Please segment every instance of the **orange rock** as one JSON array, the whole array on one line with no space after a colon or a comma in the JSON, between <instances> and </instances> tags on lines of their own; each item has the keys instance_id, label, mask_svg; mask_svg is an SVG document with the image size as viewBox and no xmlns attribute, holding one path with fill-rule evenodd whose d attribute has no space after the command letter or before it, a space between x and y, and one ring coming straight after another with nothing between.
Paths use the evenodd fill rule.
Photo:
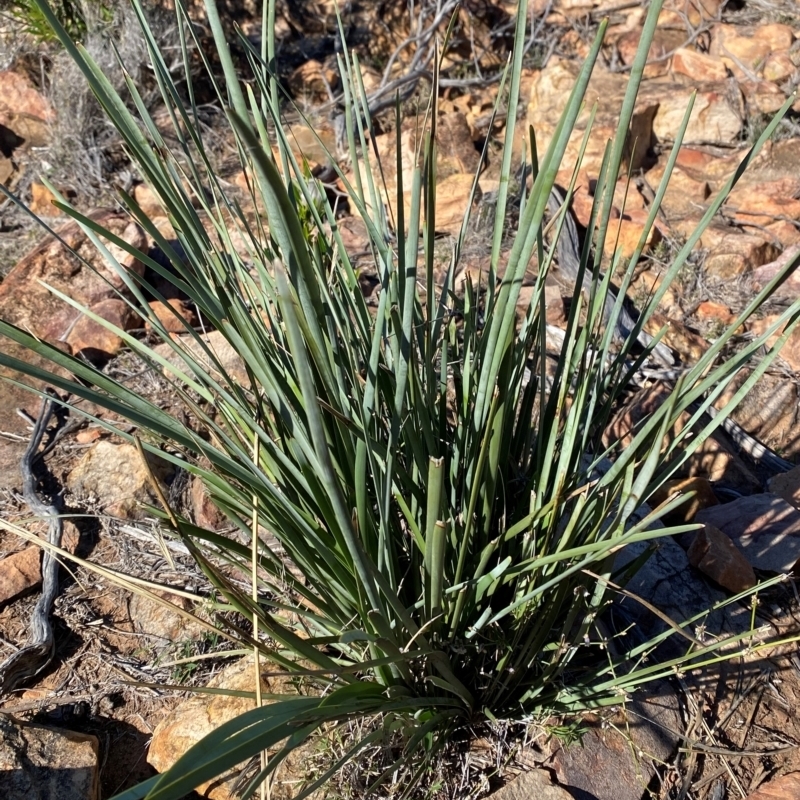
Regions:
<instances>
[{"instance_id":1,"label":"orange rock","mask_svg":"<svg viewBox=\"0 0 800 800\"><path fill-rule=\"evenodd\" d=\"M753 587L757 582L753 568L742 553L727 535L712 525L705 525L696 534L687 552L690 563L728 591L737 594Z\"/></svg>"},{"instance_id":2,"label":"orange rock","mask_svg":"<svg viewBox=\"0 0 800 800\"><path fill-rule=\"evenodd\" d=\"M55 112L49 102L40 92L36 90L28 79L23 75L13 71L0 71L0 123L10 127L14 130L12 118L22 115L30 117L46 122L52 122L55 118Z\"/></svg>"},{"instance_id":3,"label":"orange rock","mask_svg":"<svg viewBox=\"0 0 800 800\"><path fill-rule=\"evenodd\" d=\"M82 316L73 327L66 340L75 354L81 353L90 360L100 360L112 357L123 348L123 340L119 335L87 316ZM128 304L121 300L114 298L101 301L91 307L91 311L123 331L137 326L139 317Z\"/></svg>"},{"instance_id":4,"label":"orange rock","mask_svg":"<svg viewBox=\"0 0 800 800\"><path fill-rule=\"evenodd\" d=\"M667 188L662 201L661 207L669 219L695 214L700 210L710 195L710 188L708 182L694 177L676 165L671 174ZM647 172L647 178L654 191L658 188L665 172L665 161Z\"/></svg>"},{"instance_id":5,"label":"orange rock","mask_svg":"<svg viewBox=\"0 0 800 800\"><path fill-rule=\"evenodd\" d=\"M656 81L642 83L639 95L639 103L652 102L659 104L653 120L652 130L655 137L660 141L666 142L674 140L690 102L692 94L697 92L684 139L685 143L723 143L727 145L739 135L742 125L743 110L741 99L726 81L702 83L697 86L687 86L677 82L664 83Z\"/></svg>"},{"instance_id":6,"label":"orange rock","mask_svg":"<svg viewBox=\"0 0 800 800\"><path fill-rule=\"evenodd\" d=\"M736 220L744 224L768 226L782 219L800 221L800 201L787 196L779 197L764 195L758 191L734 196L733 206L736 210L734 215Z\"/></svg>"},{"instance_id":7,"label":"orange rock","mask_svg":"<svg viewBox=\"0 0 800 800\"><path fill-rule=\"evenodd\" d=\"M709 249L704 266L707 275L717 278L729 279L745 273L774 259L779 252L774 243L758 235L737 232L730 228L711 225L703 233L700 246Z\"/></svg>"},{"instance_id":8,"label":"orange rock","mask_svg":"<svg viewBox=\"0 0 800 800\"><path fill-rule=\"evenodd\" d=\"M795 38L795 34L789 25L778 23L770 23L756 26L751 35L753 40L767 45L772 52L776 52L789 50L793 43Z\"/></svg>"},{"instance_id":9,"label":"orange rock","mask_svg":"<svg viewBox=\"0 0 800 800\"><path fill-rule=\"evenodd\" d=\"M37 586L41 581L41 548L35 545L31 545L0 560L0 605L13 600Z\"/></svg>"},{"instance_id":10,"label":"orange rock","mask_svg":"<svg viewBox=\"0 0 800 800\"><path fill-rule=\"evenodd\" d=\"M794 372L800 372L800 332L795 328L780 351L780 356L790 367ZM774 314L752 321L748 326L751 333L757 337L763 336L779 319L781 315ZM781 326L777 331L770 335L766 342L766 347L772 347L783 332L785 326Z\"/></svg>"},{"instance_id":11,"label":"orange rock","mask_svg":"<svg viewBox=\"0 0 800 800\"><path fill-rule=\"evenodd\" d=\"M186 325L194 327L198 321L193 307L190 302L177 298L166 299L167 307L159 301L153 301L149 303L151 309L167 332L172 333L186 333ZM152 330L152 326L149 322L145 322L146 330Z\"/></svg>"},{"instance_id":12,"label":"orange rock","mask_svg":"<svg viewBox=\"0 0 800 800\"><path fill-rule=\"evenodd\" d=\"M766 40L747 35L741 35L739 27L729 24L719 24L713 27L710 55L719 56L736 77L750 77L747 72L757 71L762 67L766 59L775 48Z\"/></svg>"},{"instance_id":13,"label":"orange rock","mask_svg":"<svg viewBox=\"0 0 800 800\"><path fill-rule=\"evenodd\" d=\"M727 78L727 69L724 63L717 57L707 55L686 47L681 47L673 54L670 65L672 72L686 76L696 81L721 81Z\"/></svg>"},{"instance_id":14,"label":"orange rock","mask_svg":"<svg viewBox=\"0 0 800 800\"><path fill-rule=\"evenodd\" d=\"M647 213L643 211L631 210L621 218L610 222L604 245L604 254L610 258L616 250L620 251L624 260L631 257L639 244L647 217ZM650 228L644 245L643 252L658 243L663 236L655 225Z\"/></svg>"},{"instance_id":15,"label":"orange rock","mask_svg":"<svg viewBox=\"0 0 800 800\"><path fill-rule=\"evenodd\" d=\"M648 503L651 507L655 507L672 498L694 492L694 496L661 518L669 525L681 525L692 521L699 510L715 505L719 502L714 494L710 482L704 477L692 477L690 478L669 480L649 498Z\"/></svg>"},{"instance_id":16,"label":"orange rock","mask_svg":"<svg viewBox=\"0 0 800 800\"><path fill-rule=\"evenodd\" d=\"M31 187L32 200L30 206L30 210L38 216L44 216L49 217L62 215L64 213L60 209L54 206L55 197L51 191L44 185L36 182L32 182Z\"/></svg>"},{"instance_id":17,"label":"orange rock","mask_svg":"<svg viewBox=\"0 0 800 800\"><path fill-rule=\"evenodd\" d=\"M108 267L91 242L74 221L58 229L59 236L88 263L88 267L66 250L60 241L49 238L23 257L8 274L0 286L0 318L25 329L50 342L64 340L80 313L53 295L42 283L52 286L89 308L103 300L116 297L115 290L124 291L125 285L122 277ZM135 249L145 250L147 242L144 232L126 216L107 210L92 212L89 217L127 242ZM144 264L118 247L107 242L109 249L123 267L140 275L144 274Z\"/></svg>"},{"instance_id":18,"label":"orange rock","mask_svg":"<svg viewBox=\"0 0 800 800\"><path fill-rule=\"evenodd\" d=\"M762 74L765 80L780 83L792 77L798 69L787 52L773 52L768 56L766 61L762 70Z\"/></svg>"},{"instance_id":19,"label":"orange rock","mask_svg":"<svg viewBox=\"0 0 800 800\"><path fill-rule=\"evenodd\" d=\"M746 798L746 800L800 800L800 772L792 772L771 780L764 784Z\"/></svg>"},{"instance_id":20,"label":"orange rock","mask_svg":"<svg viewBox=\"0 0 800 800\"><path fill-rule=\"evenodd\" d=\"M736 321L736 317L732 313L730 308L723 304L712 301L705 301L700 304L695 311L696 316L700 319L720 322L725 325L729 325Z\"/></svg>"},{"instance_id":21,"label":"orange rock","mask_svg":"<svg viewBox=\"0 0 800 800\"><path fill-rule=\"evenodd\" d=\"M776 84L769 81L745 81L739 81L739 85L749 109L758 111L764 114L772 114L780 109L786 99L786 95Z\"/></svg>"},{"instance_id":22,"label":"orange rock","mask_svg":"<svg viewBox=\"0 0 800 800\"><path fill-rule=\"evenodd\" d=\"M724 0L666 0L658 21L659 26L672 26L685 31L687 30L687 21L693 28L699 26L702 22L716 18Z\"/></svg>"},{"instance_id":23,"label":"orange rock","mask_svg":"<svg viewBox=\"0 0 800 800\"><path fill-rule=\"evenodd\" d=\"M474 175L464 174L453 174L437 184L435 214L435 231L457 235L460 231L465 213L469 204L469 199L474 179Z\"/></svg>"},{"instance_id":24,"label":"orange rock","mask_svg":"<svg viewBox=\"0 0 800 800\"><path fill-rule=\"evenodd\" d=\"M75 438L76 442L80 444L90 444L102 437L103 431L98 428L88 428L78 432Z\"/></svg>"},{"instance_id":25,"label":"orange rock","mask_svg":"<svg viewBox=\"0 0 800 800\"><path fill-rule=\"evenodd\" d=\"M654 32L653 40L648 53L648 60L643 73L645 79L666 75L669 71L670 61L668 54L680 46L685 40L685 33L681 31L660 27ZM627 65L632 64L639 46L642 33L641 29L633 29L619 37L616 44L622 62Z\"/></svg>"},{"instance_id":26,"label":"orange rock","mask_svg":"<svg viewBox=\"0 0 800 800\"><path fill-rule=\"evenodd\" d=\"M158 197L152 188L146 184L138 184L133 191L133 198L145 214L149 217L160 217L164 215L164 210Z\"/></svg>"}]
</instances>

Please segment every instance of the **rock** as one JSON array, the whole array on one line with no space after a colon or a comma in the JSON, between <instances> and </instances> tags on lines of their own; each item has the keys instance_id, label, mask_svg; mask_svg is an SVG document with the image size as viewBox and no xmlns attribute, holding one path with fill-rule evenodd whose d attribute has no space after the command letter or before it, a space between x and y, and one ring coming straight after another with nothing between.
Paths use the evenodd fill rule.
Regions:
<instances>
[{"instance_id":1,"label":"rock","mask_svg":"<svg viewBox=\"0 0 800 800\"><path fill-rule=\"evenodd\" d=\"M41 582L41 547L31 545L0 560L0 604L4 604L31 590Z\"/></svg>"},{"instance_id":2,"label":"rock","mask_svg":"<svg viewBox=\"0 0 800 800\"><path fill-rule=\"evenodd\" d=\"M38 216L43 216L47 217L58 216L64 214L61 210L53 205L56 198L52 192L44 185L34 181L31 185L31 198L30 210Z\"/></svg>"},{"instance_id":3,"label":"rock","mask_svg":"<svg viewBox=\"0 0 800 800\"><path fill-rule=\"evenodd\" d=\"M182 703L160 722L154 731L148 755L148 762L159 772L167 771L190 747L222 724L255 707L253 698L224 695L200 694ZM302 747L277 769L271 784L271 797L275 800L285 800L296 795L305 775L302 769L303 751ZM209 688L254 692L254 670L252 658L248 657L229 665L209 682ZM197 787L198 793L210 800L231 800L239 795L234 789L240 771L234 770L219 778ZM275 694L286 693L296 694L286 679L262 678L262 692Z\"/></svg>"},{"instance_id":4,"label":"rock","mask_svg":"<svg viewBox=\"0 0 800 800\"><path fill-rule=\"evenodd\" d=\"M145 214L152 219L164 216L164 209L156 193L151 187L146 184L137 184L133 190L133 198Z\"/></svg>"},{"instance_id":5,"label":"rock","mask_svg":"<svg viewBox=\"0 0 800 800\"><path fill-rule=\"evenodd\" d=\"M788 248L773 261L756 268L752 272L750 278L755 289L762 289L785 268L793 262L800 266L800 245L794 245ZM789 297L794 298L800 290L800 272L795 268L776 291L773 297Z\"/></svg>"},{"instance_id":6,"label":"rock","mask_svg":"<svg viewBox=\"0 0 800 800\"><path fill-rule=\"evenodd\" d=\"M140 514L140 503L151 503L155 501L150 485L148 473L135 446L127 443L118 443L104 439L96 442L83 456L67 477L66 482L71 491L83 497L89 496L95 500L106 514L126 518L137 518ZM174 470L169 463L147 453L150 469L157 480L164 483Z\"/></svg>"},{"instance_id":7,"label":"rock","mask_svg":"<svg viewBox=\"0 0 800 800\"><path fill-rule=\"evenodd\" d=\"M725 24L716 25L712 33L712 40L710 50L711 55L719 56L736 78L746 77L755 73L763 63L771 51L769 44L755 39L750 36L740 35L739 30L736 26Z\"/></svg>"},{"instance_id":8,"label":"rock","mask_svg":"<svg viewBox=\"0 0 800 800\"><path fill-rule=\"evenodd\" d=\"M148 304L161 324L168 333L185 333L187 325L191 327L197 326L198 320L193 305L190 301L179 298L168 298L165 304L158 301L153 301ZM152 330L151 322L146 322L144 327L148 330Z\"/></svg>"},{"instance_id":9,"label":"rock","mask_svg":"<svg viewBox=\"0 0 800 800\"><path fill-rule=\"evenodd\" d=\"M661 518L665 524L675 526L682 525L692 521L699 510L719 503L708 480L701 477L692 477L685 479L674 479L668 481L649 497L648 504L654 508L674 497L694 492L694 496L674 510L670 512Z\"/></svg>"},{"instance_id":10,"label":"rock","mask_svg":"<svg viewBox=\"0 0 800 800\"><path fill-rule=\"evenodd\" d=\"M800 467L796 467L786 472L772 477L768 483L768 489L770 493L781 497L797 509L800 509Z\"/></svg>"},{"instance_id":11,"label":"rock","mask_svg":"<svg viewBox=\"0 0 800 800\"><path fill-rule=\"evenodd\" d=\"M124 347L124 341L118 334L84 314L78 319L65 339L72 349L73 354L81 354L90 361L105 361L117 354ZM140 326L140 317L126 301L116 298L108 298L91 305L90 310L116 327L124 331Z\"/></svg>"},{"instance_id":12,"label":"rock","mask_svg":"<svg viewBox=\"0 0 800 800\"><path fill-rule=\"evenodd\" d=\"M5 715L0 715L0 773L4 800L97 800L99 793L98 739L93 736L31 723L23 723Z\"/></svg>"},{"instance_id":13,"label":"rock","mask_svg":"<svg viewBox=\"0 0 800 800\"><path fill-rule=\"evenodd\" d=\"M714 301L703 301L695 310L695 316L701 320L719 323L727 327L736 322L736 317L728 306Z\"/></svg>"},{"instance_id":14,"label":"rock","mask_svg":"<svg viewBox=\"0 0 800 800\"><path fill-rule=\"evenodd\" d=\"M666 0L659 16L658 26L672 26L682 30L687 30L687 25L695 27L706 21L718 18L720 7L724 4L724 0Z\"/></svg>"},{"instance_id":15,"label":"rock","mask_svg":"<svg viewBox=\"0 0 800 800\"><path fill-rule=\"evenodd\" d=\"M673 54L670 64L671 72L704 82L715 81L724 81L727 77L727 68L719 58L702 53L687 47L679 47Z\"/></svg>"},{"instance_id":16,"label":"rock","mask_svg":"<svg viewBox=\"0 0 800 800\"><path fill-rule=\"evenodd\" d=\"M703 266L707 276L723 280L730 280L774 259L779 252L774 242L759 235L740 232L728 227L712 224L707 227L701 236L700 246L709 250ZM696 226L696 222L687 220L687 226L677 225L676 229L682 232L693 230Z\"/></svg>"},{"instance_id":17,"label":"rock","mask_svg":"<svg viewBox=\"0 0 800 800\"><path fill-rule=\"evenodd\" d=\"M435 211L435 231L441 233L448 233L456 237L460 231L469 202L470 194L474 180L474 176L465 174L453 174L443 180L437 181Z\"/></svg>"},{"instance_id":18,"label":"rock","mask_svg":"<svg viewBox=\"0 0 800 800\"><path fill-rule=\"evenodd\" d=\"M25 141L27 146L44 146L49 140L48 125L55 120L55 113L51 105L24 75L10 70L0 71L0 124L10 129Z\"/></svg>"},{"instance_id":19,"label":"rock","mask_svg":"<svg viewBox=\"0 0 800 800\"><path fill-rule=\"evenodd\" d=\"M761 483L744 464L741 459L724 444L721 438L711 436L700 445L680 470L680 475L684 477L704 477L713 482L722 482L729 486L751 492L760 490ZM603 444L609 448L615 441L622 447L628 447L632 441L634 428L661 405L669 394L669 390L657 385L636 394L629 403L619 410L603 434ZM665 444L682 430L691 417L685 411L665 438Z\"/></svg>"},{"instance_id":20,"label":"rock","mask_svg":"<svg viewBox=\"0 0 800 800\"><path fill-rule=\"evenodd\" d=\"M201 527L212 530L219 530L229 524L228 520L212 501L203 482L198 476L193 476L190 493L195 524Z\"/></svg>"},{"instance_id":21,"label":"rock","mask_svg":"<svg viewBox=\"0 0 800 800\"><path fill-rule=\"evenodd\" d=\"M711 192L708 182L704 179L697 179L676 165L673 170L662 202L661 207L669 219L678 218L697 213L700 208L705 204ZM661 163L647 172L647 179L654 190L658 188L665 172L666 160L662 158Z\"/></svg>"},{"instance_id":22,"label":"rock","mask_svg":"<svg viewBox=\"0 0 800 800\"><path fill-rule=\"evenodd\" d=\"M779 23L769 23L756 26L749 34L754 41L766 44L769 48L771 52L786 51L792 47L795 39L795 33L790 25Z\"/></svg>"},{"instance_id":23,"label":"rock","mask_svg":"<svg viewBox=\"0 0 800 800\"><path fill-rule=\"evenodd\" d=\"M326 101L332 96L333 90L338 83L338 76L335 71L327 68L316 59L309 59L292 72L288 80L288 85L295 98L302 98L314 104Z\"/></svg>"},{"instance_id":24,"label":"rock","mask_svg":"<svg viewBox=\"0 0 800 800\"><path fill-rule=\"evenodd\" d=\"M798 402L798 392L795 383L779 375L767 373L762 376L740 402L731 415L732 419L751 435L768 447L779 452L787 459L800 454L800 446L796 418ZM752 373L748 368L738 372L714 404L720 410L729 407L735 394ZM783 348L791 359L797 357L792 349Z\"/></svg>"},{"instance_id":25,"label":"rock","mask_svg":"<svg viewBox=\"0 0 800 800\"><path fill-rule=\"evenodd\" d=\"M134 593L131 598L128 606L130 618L137 633L156 638L170 644L185 640L198 640L207 629L201 624L185 617L178 612L153 599ZM186 611L196 613L195 607L188 599L165 591L157 592L163 601Z\"/></svg>"},{"instance_id":26,"label":"rock","mask_svg":"<svg viewBox=\"0 0 800 800\"><path fill-rule=\"evenodd\" d=\"M650 782L656 776L652 760L662 763L670 758L677 747L681 727L678 700L667 682L663 681L634 694L610 720L610 724L604 724L598 719L590 720L590 728L579 744L564 748L558 741L551 739L552 767L560 784L569 788L573 796L590 797L600 800L641 800Z\"/></svg>"},{"instance_id":27,"label":"rock","mask_svg":"<svg viewBox=\"0 0 800 800\"><path fill-rule=\"evenodd\" d=\"M687 628L687 632L704 640L705 634L721 637L750 631L750 611L742 606L730 605L709 611L728 597L726 593L712 584L691 567L687 554L674 537L661 537L651 542L639 542L626 546L615 559L614 568L619 571L652 551L651 555L629 580L621 579L625 587L636 598L626 596L615 598L612 619L619 651L643 645L669 630L667 623L642 604L636 597L647 601L676 623L695 618L697 622ZM657 647L657 659L685 657L689 642L676 632ZM651 528L661 527L660 523L655 523Z\"/></svg>"},{"instance_id":28,"label":"rock","mask_svg":"<svg viewBox=\"0 0 800 800\"><path fill-rule=\"evenodd\" d=\"M108 267L91 242L74 221L59 229L58 234L93 268L86 267L57 240L48 239L22 258L0 284L0 317L51 342L63 341L81 315L73 308L57 298L40 283L45 283L61 291L89 309L107 299L119 300L114 290L125 290L124 280ZM138 250L145 250L147 243L146 236L139 226L124 215L101 209L88 215L96 222L104 226ZM114 245L106 244L124 268L141 276L144 272L143 264Z\"/></svg>"},{"instance_id":29,"label":"rock","mask_svg":"<svg viewBox=\"0 0 800 800\"><path fill-rule=\"evenodd\" d=\"M711 525L705 525L702 529L695 534L687 553L690 563L717 583L732 593L737 594L753 587L757 582L753 569L743 554L723 532Z\"/></svg>"},{"instance_id":30,"label":"rock","mask_svg":"<svg viewBox=\"0 0 800 800\"><path fill-rule=\"evenodd\" d=\"M768 81L757 80L753 81L740 81L739 85L745 100L748 109L751 113L756 112L766 115L771 115L778 111L786 99L785 93L774 83Z\"/></svg>"},{"instance_id":31,"label":"rock","mask_svg":"<svg viewBox=\"0 0 800 800\"><path fill-rule=\"evenodd\" d=\"M768 781L765 783L754 792L748 795L747 800L800 800L800 772L793 772Z\"/></svg>"},{"instance_id":32,"label":"rock","mask_svg":"<svg viewBox=\"0 0 800 800\"><path fill-rule=\"evenodd\" d=\"M798 69L787 52L778 52L772 53L767 57L762 70L762 74L765 80L780 83L792 77Z\"/></svg>"},{"instance_id":33,"label":"rock","mask_svg":"<svg viewBox=\"0 0 800 800\"><path fill-rule=\"evenodd\" d=\"M573 795L557 784L553 783L547 770L543 769L535 769L524 773L501 789L489 795L488 800L573 800Z\"/></svg>"},{"instance_id":34,"label":"rock","mask_svg":"<svg viewBox=\"0 0 800 800\"><path fill-rule=\"evenodd\" d=\"M208 334L201 337L206 346L214 355L221 367L228 375L230 380L249 386L250 380L241 357L219 331L212 331ZM218 371L195 338L184 334L175 340L216 376L220 377ZM179 368L184 368L182 360L171 344L165 342L154 347L154 352ZM170 372L165 369L163 374L170 376Z\"/></svg>"},{"instance_id":35,"label":"rock","mask_svg":"<svg viewBox=\"0 0 800 800\"><path fill-rule=\"evenodd\" d=\"M604 245L604 255L611 259L618 250L623 261L631 258L638 246L643 233L647 217L647 212L636 210L626 210L621 218L610 221ZM657 225L653 225L649 230L644 243L643 252L658 244L662 237Z\"/></svg>"},{"instance_id":36,"label":"rock","mask_svg":"<svg viewBox=\"0 0 800 800\"><path fill-rule=\"evenodd\" d=\"M331 159L329 154L335 155L337 150L335 133L330 125L321 121L317 121L312 130L307 123L295 123L288 126L286 132L288 144L300 165L306 160L312 168L318 165L327 165Z\"/></svg>"},{"instance_id":37,"label":"rock","mask_svg":"<svg viewBox=\"0 0 800 800\"><path fill-rule=\"evenodd\" d=\"M651 81L642 84L639 103L656 103L658 107L652 123L653 135L661 142L672 142L679 129L689 104L692 93L697 92L691 116L684 137L684 144L728 144L737 138L741 130L744 110L738 90L732 92L727 81L703 83L690 86L674 83Z\"/></svg>"},{"instance_id":38,"label":"rock","mask_svg":"<svg viewBox=\"0 0 800 800\"><path fill-rule=\"evenodd\" d=\"M441 115L437 123L437 182L444 179L453 174L466 174L472 181L480 166L480 155L474 144L471 131L466 117L463 113L456 111Z\"/></svg>"},{"instance_id":39,"label":"rock","mask_svg":"<svg viewBox=\"0 0 800 800\"><path fill-rule=\"evenodd\" d=\"M666 75L670 67L669 54L681 46L687 40L683 31L660 27L655 30L648 54L648 60L643 73L645 79ZM641 39L642 31L639 27L624 33L616 42L617 49L622 63L629 66L633 62Z\"/></svg>"},{"instance_id":40,"label":"rock","mask_svg":"<svg viewBox=\"0 0 800 800\"><path fill-rule=\"evenodd\" d=\"M628 79L625 75L608 72L598 65L588 85L584 107L577 120L561 165L561 169L572 170L578 160L582 139L588 124L593 103L598 102L598 110L581 167L593 178L598 177L607 139L615 134L620 111ZM564 99L572 89L580 69L580 64L553 57L533 80L527 114L527 122L536 129L539 152L543 153L549 144L564 108ZM659 99L642 97L637 103L632 119L628 138L630 167L635 171L641 167L652 141L653 120L659 106Z\"/></svg>"},{"instance_id":41,"label":"rock","mask_svg":"<svg viewBox=\"0 0 800 800\"><path fill-rule=\"evenodd\" d=\"M0 605L14 600L39 586L42 580L41 569L42 548L36 545L32 545L0 559ZM62 522L62 539L61 546L69 552L75 554L80 541L80 533L76 526L69 519ZM43 525L38 525L40 538L47 535L47 527Z\"/></svg>"},{"instance_id":42,"label":"rock","mask_svg":"<svg viewBox=\"0 0 800 800\"><path fill-rule=\"evenodd\" d=\"M758 569L778 573L792 573L800 557L800 512L782 498L769 492L740 498L732 502L701 510L696 516L696 521L717 527L742 551L752 566Z\"/></svg>"},{"instance_id":43,"label":"rock","mask_svg":"<svg viewBox=\"0 0 800 800\"><path fill-rule=\"evenodd\" d=\"M758 789L747 796L746 800L800 800L800 772L791 772L787 775L781 775L780 778L774 778L770 781L761 785Z\"/></svg>"}]
</instances>

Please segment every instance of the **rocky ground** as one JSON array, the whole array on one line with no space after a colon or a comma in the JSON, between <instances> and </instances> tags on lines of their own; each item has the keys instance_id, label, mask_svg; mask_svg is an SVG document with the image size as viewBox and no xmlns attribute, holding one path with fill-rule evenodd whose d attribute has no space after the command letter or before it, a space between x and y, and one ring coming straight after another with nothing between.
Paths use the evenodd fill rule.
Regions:
<instances>
[{"instance_id":1,"label":"rocky ground","mask_svg":"<svg viewBox=\"0 0 800 800\"><path fill-rule=\"evenodd\" d=\"M64 567L55 611L56 659L43 676L0 700L0 785L13 774L15 797L46 797L105 798L171 764L194 738L240 710L230 697L188 696L168 684L248 687L246 667L212 658L224 644L210 630L114 584L79 561ZM505 731L460 753L442 779L437 797L564 797L637 800L647 792L662 798L800 798L800 658L793 644L656 686L608 718L586 718L582 748L561 746L569 734L554 721L531 732ZM18 18L4 17L0 62L0 180L98 270L78 262L7 199L0 200L0 317L96 362L164 407L182 413L164 377L139 363L118 338L50 295L40 281L62 290L123 329L150 335L108 286L114 282L79 229L60 215L39 176L45 174L77 207L143 250L153 243L117 209L113 190L126 187L162 232L171 232L164 212L79 89L59 49L21 32ZM800 85L800 12L793 0L666 0L634 118L628 157L630 185L621 177L613 231L623 252L633 252L691 92L698 93L670 186L629 296L635 303L654 291L666 266L773 114ZM662 546L632 588L667 613L683 618L775 574L791 573L800 558L800 467L771 472L721 434L706 443L669 490L698 492L680 518L705 523L698 535ZM36 469L40 492L58 498L66 515L65 546L79 558L162 584L164 598L179 606L205 588L204 579L181 547L163 541L141 504L153 501L149 472L200 525L225 530L225 522L196 485L157 462L145 466L134 448L84 420L78 408L54 427ZM668 343L682 363L693 363L782 264L800 255L800 100L795 100L785 119L703 236L679 280L664 297L661 321L669 323ZM465 2L449 69L462 80L442 90L437 220L443 243L456 232L484 142L489 149L462 269L482 270L488 259L482 225L497 188L505 116L490 119L516 4L499 0ZM527 54L522 89L526 118L545 148L600 18L611 20L602 59L587 96L599 106L572 204L578 222L586 225L605 140L612 134L645 13L639 3L614 0L534 0L537 33ZM277 25L283 76L298 106L335 154L331 99L336 93L333 2L284 4ZM792 464L799 463L798 387L800 336L797 332L733 416L746 431ZM7 532L0 535L0 661L22 646L41 579L41 549ZM0 383L0 516L42 536L21 494L19 465L39 402L13 383ZM349 4L351 45L363 56L365 86L377 91L388 58L412 33L405 3ZM735 604L708 621L709 630L744 630L754 620L772 635L788 636L800 630L800 598L791 579L762 592L756 608ZM204 111L220 174L243 204L249 199L230 144L215 126L218 109ZM286 109L291 140L317 172L328 161L295 110ZM658 387L632 395L608 433L619 438L660 397ZM386 163L387 205L394 203L395 131L379 114L376 146ZM317 744L281 776L272 796L288 796L329 745ZM761 315L740 332L741 342L761 331L798 292L792 276ZM343 208L342 231L353 254L366 249L363 222ZM572 289L555 283L548 295L548 321L559 325ZM559 178L567 184L588 115L587 108ZM212 331L208 341L233 372L238 362ZM337 787L340 794L357 797L364 778L352 774ZM412 48L403 48L394 63L398 74L414 68ZM204 797L230 798L235 781L203 789ZM123 13L127 59L142 57ZM230 12L253 36L259 31L250 10ZM197 322L183 297L168 297L185 320ZM519 125L514 158L521 158L527 125ZM415 135L411 124L401 132L405 154ZM365 273L362 285L368 296L376 283ZM174 33L166 23L160 30L166 43Z\"/></svg>"}]
</instances>

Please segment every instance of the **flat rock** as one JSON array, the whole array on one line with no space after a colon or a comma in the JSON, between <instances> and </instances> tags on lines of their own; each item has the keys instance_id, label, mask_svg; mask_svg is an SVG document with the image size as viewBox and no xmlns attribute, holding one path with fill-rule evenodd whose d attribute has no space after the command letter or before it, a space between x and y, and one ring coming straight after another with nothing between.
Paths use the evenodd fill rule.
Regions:
<instances>
[{"instance_id":1,"label":"flat rock","mask_svg":"<svg viewBox=\"0 0 800 800\"><path fill-rule=\"evenodd\" d=\"M36 724L19 722L5 715L0 715L0 781L4 800L96 800L99 796L99 767L98 760L99 744L96 737L71 731L52 728Z\"/></svg>"},{"instance_id":2,"label":"flat rock","mask_svg":"<svg viewBox=\"0 0 800 800\"><path fill-rule=\"evenodd\" d=\"M702 510L696 516L697 521L720 528L744 554L752 566L758 569L779 573L789 573L794 570L800 556L800 512L781 497L770 493L766 493L739 498L731 502Z\"/></svg>"}]
</instances>

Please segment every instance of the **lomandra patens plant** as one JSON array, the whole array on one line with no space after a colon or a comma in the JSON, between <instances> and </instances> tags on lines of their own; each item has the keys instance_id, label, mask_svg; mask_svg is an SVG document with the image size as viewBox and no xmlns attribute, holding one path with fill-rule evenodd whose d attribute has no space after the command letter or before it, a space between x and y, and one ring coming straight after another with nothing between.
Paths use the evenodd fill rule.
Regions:
<instances>
[{"instance_id":1,"label":"lomandra patens plant","mask_svg":"<svg viewBox=\"0 0 800 800\"><path fill-rule=\"evenodd\" d=\"M142 445L200 478L242 535L230 538L200 528L165 508L164 524L190 548L215 588L214 607L252 619L253 634L231 627L224 634L284 671L301 677L317 691L269 698L204 739L164 774L121 796L174 798L266 750L273 753L243 792L249 797L289 752L318 730L370 717L364 738L351 740L345 760L390 735L403 742L398 761L382 776L405 775L409 783L452 735L498 719L522 720L613 704L645 682L738 653L754 644L751 632L704 644L690 635L682 656L663 662L651 657L659 643L692 627L692 620L679 620L651 641L608 647L598 618L619 580L614 559L626 545L693 529L653 527L676 500L640 518L633 513L684 462L760 377L796 324L800 304L792 305L764 335L727 360L720 357L734 330L765 301L793 264L760 293L695 365L687 365L669 399L643 423L622 452L604 450L599 438L621 394L656 342L641 351L635 340L730 189L778 124L771 123L676 257L625 342L614 341L621 299L603 322L610 281L598 269L632 110L661 2L651 3L614 140L609 143L556 371L545 371L544 286L566 218L566 205L547 223L546 206L599 51L606 24L601 25L547 150L533 159L535 179L524 200L503 278L495 279L504 229L527 11L520 2L515 43L503 84L508 100L506 143L488 279L466 279L464 291L454 289L471 201L442 277L434 269L437 70L433 71L431 104L420 120L425 146L405 186L398 132L397 195L387 210L371 143L370 121L356 57L341 50L347 156L339 173L351 207L365 221L379 287L377 308L368 307L325 192L292 153L280 124L280 89L273 75L275 2L264 8L264 50L250 51L248 84L240 83L213 0L207 0L208 19L225 79L217 87L260 218L252 225L210 166L190 81L181 94L155 43L140 6L136 5L178 146L170 150L130 81L124 102L81 48L71 42L44 1L40 8L80 67L139 171L160 198L178 241L166 239L127 194L121 200L170 261L170 268L138 251L134 256L191 298L208 329L217 330L243 359L247 381L230 376L205 337L187 326L184 337L171 337L147 305L157 288L121 267L99 236L129 251L126 244L62 202L128 284L125 299L175 353L168 360L132 334L113 329L141 359L164 371L191 415L191 427L100 371L4 322L0 332L51 361L52 375L1 354L0 363L121 415L137 426ZM781 325L785 330L722 413L710 422L702 413ZM690 114L688 110L640 240L644 244L668 182ZM540 263L532 298L517 321L522 278L534 253ZM252 592L244 592L223 577L222 560L251 575ZM689 410L695 434L666 443L665 434ZM643 244L619 270L626 290ZM342 764L338 762L298 796L307 795ZM258 531L271 533L283 548L279 554ZM182 39L187 82L190 41ZM192 33L179 2L180 30ZM581 292L583 273L591 275L591 292Z\"/></svg>"}]
</instances>

